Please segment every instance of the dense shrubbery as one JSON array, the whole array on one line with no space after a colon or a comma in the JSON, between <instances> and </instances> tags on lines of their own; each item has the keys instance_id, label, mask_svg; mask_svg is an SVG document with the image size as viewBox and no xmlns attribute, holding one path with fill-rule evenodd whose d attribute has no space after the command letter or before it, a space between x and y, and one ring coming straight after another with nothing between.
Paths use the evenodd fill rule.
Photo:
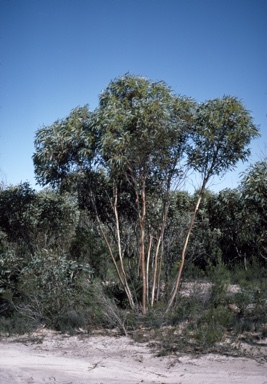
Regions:
<instances>
[{"instance_id":1,"label":"dense shrubbery","mask_svg":"<svg viewBox=\"0 0 267 384\"><path fill-rule=\"evenodd\" d=\"M175 307L169 313L165 313L169 282L174 276L179 264L180 244L188 224L187 216L194 204L195 196L180 192L173 195L169 219L165 234L167 257L161 271L165 284L154 308L150 308L146 316L142 315L139 310L130 311L126 295L119 285L112 265L109 261L105 246L94 222L78 209L74 199L51 191L34 192L27 183L0 191L1 228L0 287L0 331L6 333L31 331L41 324L66 332L72 333L82 329L89 332L96 327L110 328L115 327L126 333L132 331L135 338L141 340L159 340L163 352L199 348L207 350L230 334L235 336L250 332L266 337L266 298L267 294L266 245L259 237L263 239L266 228L261 205L266 202L257 198L252 207L248 203L252 197L247 193L246 174L238 190L226 190L216 194L209 192L205 195L188 249L188 256L185 268L185 280L193 282L203 282L212 284L210 290L203 295L198 289L192 290L190 297L178 294ZM141 296L137 276L132 276L132 290ZM234 293L227 292L230 284L238 285L238 291ZM135 332L139 329L154 329L154 333L141 331Z\"/></svg>"}]
</instances>

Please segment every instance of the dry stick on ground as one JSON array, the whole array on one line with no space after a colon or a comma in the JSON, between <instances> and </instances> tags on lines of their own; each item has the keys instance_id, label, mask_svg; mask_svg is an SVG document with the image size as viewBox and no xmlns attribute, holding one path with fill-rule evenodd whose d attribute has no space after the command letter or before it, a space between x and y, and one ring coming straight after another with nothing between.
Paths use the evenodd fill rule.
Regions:
<instances>
[{"instance_id":1,"label":"dry stick on ground","mask_svg":"<svg viewBox=\"0 0 267 384\"><path fill-rule=\"evenodd\" d=\"M125 324L126 317L123 316L120 312L116 306L116 305L112 299L108 299L105 295L101 295L99 298L99 302L102 308L103 308L103 312L106 318L110 324L114 326L118 326L123 332L125 336L129 336L126 329Z\"/></svg>"}]
</instances>

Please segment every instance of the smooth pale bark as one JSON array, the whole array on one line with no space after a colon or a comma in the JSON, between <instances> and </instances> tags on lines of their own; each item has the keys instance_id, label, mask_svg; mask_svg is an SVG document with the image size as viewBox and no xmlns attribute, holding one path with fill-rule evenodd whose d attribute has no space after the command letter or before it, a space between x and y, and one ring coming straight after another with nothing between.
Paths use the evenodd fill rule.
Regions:
<instances>
[{"instance_id":1,"label":"smooth pale bark","mask_svg":"<svg viewBox=\"0 0 267 384\"><path fill-rule=\"evenodd\" d=\"M152 308L154 304L155 292L157 276L158 258L160 246L162 238L162 230L159 238L160 239L158 239L156 248L154 264L153 278L153 282L151 294L151 306Z\"/></svg>"},{"instance_id":2,"label":"smooth pale bark","mask_svg":"<svg viewBox=\"0 0 267 384\"><path fill-rule=\"evenodd\" d=\"M157 290L156 301L158 302L159 300L160 290L161 276L162 266L164 251L164 244L162 240L161 247L161 253L160 258L158 271L157 284Z\"/></svg>"},{"instance_id":3,"label":"smooth pale bark","mask_svg":"<svg viewBox=\"0 0 267 384\"><path fill-rule=\"evenodd\" d=\"M149 245L147 255L147 261L146 270L147 286L147 303L149 300L149 272L150 264L151 252L153 241L153 237L150 233L149 238Z\"/></svg>"},{"instance_id":4,"label":"smooth pale bark","mask_svg":"<svg viewBox=\"0 0 267 384\"><path fill-rule=\"evenodd\" d=\"M164 234L167 220L169 208L170 203L168 198L168 202L169 203L165 204L163 215L161 228L160 232L160 236L159 236L156 248L155 258L153 276L153 282L151 296L151 306L153 307L155 299L155 296L156 286L159 290L160 282L161 269L162 259L162 253L159 261L159 256L160 248L160 246L162 251ZM158 267L158 263L159 265L160 263L159 268Z\"/></svg>"}]
</instances>

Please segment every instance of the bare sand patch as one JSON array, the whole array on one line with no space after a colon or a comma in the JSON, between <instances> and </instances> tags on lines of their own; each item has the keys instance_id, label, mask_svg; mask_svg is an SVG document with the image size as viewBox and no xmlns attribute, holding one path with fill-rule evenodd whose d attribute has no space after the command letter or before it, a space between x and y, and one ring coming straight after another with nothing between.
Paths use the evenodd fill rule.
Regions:
<instances>
[{"instance_id":1,"label":"bare sand patch","mask_svg":"<svg viewBox=\"0 0 267 384\"><path fill-rule=\"evenodd\" d=\"M0 384L15 384L19 383L34 384L54 383L59 384L114 384L129 383L142 384L224 384L228 383L243 384L267 384L267 365L266 360L260 362L254 359L229 357L210 354L195 358L188 356L174 356L156 357L146 344L139 344L134 342L128 337L118 337L98 335L94 336L81 335L77 336L67 336L44 329L40 332L16 338L3 338L0 342Z\"/></svg>"}]
</instances>

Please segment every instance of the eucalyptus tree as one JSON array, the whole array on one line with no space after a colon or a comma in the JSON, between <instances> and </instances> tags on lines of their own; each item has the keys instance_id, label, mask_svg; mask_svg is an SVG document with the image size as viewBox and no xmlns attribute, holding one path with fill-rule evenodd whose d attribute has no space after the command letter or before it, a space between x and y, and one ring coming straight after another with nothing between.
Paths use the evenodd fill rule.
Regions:
<instances>
[{"instance_id":1,"label":"eucalyptus tree","mask_svg":"<svg viewBox=\"0 0 267 384\"><path fill-rule=\"evenodd\" d=\"M163 240L168 211L170 190L174 183L182 179L184 171L181 165L184 159L189 131L192 125L192 115L194 103L190 98L174 95L169 87L163 82L153 82L145 78L127 74L111 82L100 95L98 108L90 113L87 107L77 108L71 112L70 116L38 131L35 142L36 151L33 157L37 179L43 185L48 183L55 185L59 184L61 188L75 181L81 188L83 199L99 223L99 229L105 240L120 281L133 308L135 304L129 284L129 277L125 268L124 257L126 248L122 238L123 228L126 218L137 224L132 232L139 250L137 257L137 273L140 272L142 284L142 307L144 314L147 308L149 277L151 277L151 302L153 306L158 276L158 259L160 247ZM110 222L111 214L113 218L113 228L117 244L116 255L113 245L107 237L105 223ZM152 219L156 204L159 210L157 226L153 224ZM153 270L150 274L153 244L155 244L153 254Z\"/></svg>"},{"instance_id":2,"label":"eucalyptus tree","mask_svg":"<svg viewBox=\"0 0 267 384\"><path fill-rule=\"evenodd\" d=\"M239 160L245 161L249 154L248 143L259 134L251 117L240 101L232 97L226 97L197 104L190 98L175 95L164 82L154 82L142 77L127 74L111 82L100 95L98 107L91 113L87 106L74 109L67 118L57 121L49 127L44 127L37 132L35 142L36 151L33 157L37 181L43 185L49 184L65 189L74 186L81 204L98 224L99 230L106 244L120 282L128 298L131 308L136 304L130 283L130 271L126 267L127 254L134 253L136 274L140 278L142 289L142 311L146 313L148 301L153 305L159 283L164 252L164 238L170 202L171 190L183 180L186 170L190 168L202 176L202 184L182 252L180 267L173 288L167 310L173 305L180 284L188 242L200 203L207 184L212 176L219 175L234 167Z\"/></svg>"},{"instance_id":3,"label":"eucalyptus tree","mask_svg":"<svg viewBox=\"0 0 267 384\"><path fill-rule=\"evenodd\" d=\"M206 187L211 177L223 175L226 171L234 168L239 160L246 161L250 153L248 146L251 140L259 135L258 129L254 124L251 116L242 103L234 97L228 96L211 100L200 104L196 109L194 125L188 149L188 161L191 167L201 175L202 183L199 191L199 195L192 217L188 232L185 240L181 258L181 262L170 300L168 304L167 311L171 308L175 300L180 283L189 239L192 232L198 210Z\"/></svg>"}]
</instances>

